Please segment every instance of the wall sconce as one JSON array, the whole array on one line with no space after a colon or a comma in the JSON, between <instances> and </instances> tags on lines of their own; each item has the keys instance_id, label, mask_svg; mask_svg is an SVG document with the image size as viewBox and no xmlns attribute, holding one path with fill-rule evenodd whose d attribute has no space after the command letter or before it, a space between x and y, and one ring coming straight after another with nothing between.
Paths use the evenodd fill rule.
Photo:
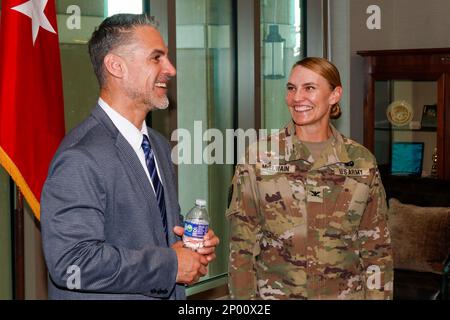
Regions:
<instances>
[{"instance_id":1,"label":"wall sconce","mask_svg":"<svg viewBox=\"0 0 450 320\"><path fill-rule=\"evenodd\" d=\"M285 69L284 52L285 44L286 40L279 35L279 25L269 25L269 33L264 41L264 50L265 54L264 59L264 79L281 79L285 78Z\"/></svg>"}]
</instances>

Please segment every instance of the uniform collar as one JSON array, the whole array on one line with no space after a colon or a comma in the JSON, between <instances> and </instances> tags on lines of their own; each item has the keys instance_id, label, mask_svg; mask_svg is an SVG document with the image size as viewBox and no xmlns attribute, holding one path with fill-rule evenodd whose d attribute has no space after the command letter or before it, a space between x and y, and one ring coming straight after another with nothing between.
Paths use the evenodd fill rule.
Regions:
<instances>
[{"instance_id":1,"label":"uniform collar","mask_svg":"<svg viewBox=\"0 0 450 320\"><path fill-rule=\"evenodd\" d=\"M285 137L279 140L284 141L285 159L288 161L305 160L309 162L314 162L312 169L317 169L322 167L340 163L346 163L350 162L350 159L346 149L346 144L344 138L340 132L330 123L330 127L333 137L332 143L327 146L322 155L317 161L313 161L312 157L308 149L297 137L295 133L295 125L292 120L281 130L281 134Z\"/></svg>"}]
</instances>

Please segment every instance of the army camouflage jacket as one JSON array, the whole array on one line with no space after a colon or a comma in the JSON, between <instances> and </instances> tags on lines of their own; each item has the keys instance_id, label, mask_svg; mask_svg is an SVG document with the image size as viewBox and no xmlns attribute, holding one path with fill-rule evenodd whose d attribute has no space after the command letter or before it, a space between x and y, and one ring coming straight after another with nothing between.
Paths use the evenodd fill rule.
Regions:
<instances>
[{"instance_id":1,"label":"army camouflage jacket","mask_svg":"<svg viewBox=\"0 0 450 320\"><path fill-rule=\"evenodd\" d=\"M265 138L263 143L278 145L278 152L269 151L259 152L255 146L249 148L247 156L258 152L256 164L238 164L232 183L232 196L226 215L230 223L229 289L232 299L392 299L393 289L393 266L389 232L387 226L387 209L384 189L382 185L374 156L363 146L343 136L331 125L334 138L322 153L320 158L314 162L308 149L296 138L294 123L290 123L276 134Z\"/></svg>"}]
</instances>

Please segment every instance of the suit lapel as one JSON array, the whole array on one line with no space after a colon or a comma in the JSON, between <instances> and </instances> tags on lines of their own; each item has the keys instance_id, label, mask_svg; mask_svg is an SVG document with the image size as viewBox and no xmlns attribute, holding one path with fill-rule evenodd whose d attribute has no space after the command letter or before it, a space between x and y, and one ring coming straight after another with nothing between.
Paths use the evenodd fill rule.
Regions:
<instances>
[{"instance_id":1,"label":"suit lapel","mask_svg":"<svg viewBox=\"0 0 450 320\"><path fill-rule=\"evenodd\" d=\"M130 169L129 171L137 182L140 187L146 201L145 208L152 208L148 210L148 214L154 215L152 222L153 224L157 224L156 230L160 230L161 235L157 239L164 239L164 231L160 213L156 197L142 165L134 150L128 142L118 130L104 111L98 105L93 109L92 114L97 120L103 124L110 133L112 137L115 141L115 145L119 152L121 160ZM171 225L168 217L168 225L169 237L173 227L169 228ZM165 196L166 208L168 207L167 198ZM162 162L159 160L158 165Z\"/></svg>"}]
</instances>

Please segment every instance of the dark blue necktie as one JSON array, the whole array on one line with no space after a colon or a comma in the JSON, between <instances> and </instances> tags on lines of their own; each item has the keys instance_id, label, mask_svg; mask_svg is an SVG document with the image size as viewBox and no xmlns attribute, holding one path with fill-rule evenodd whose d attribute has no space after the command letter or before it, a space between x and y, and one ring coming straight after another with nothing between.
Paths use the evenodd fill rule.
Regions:
<instances>
[{"instance_id":1,"label":"dark blue necktie","mask_svg":"<svg viewBox=\"0 0 450 320\"><path fill-rule=\"evenodd\" d=\"M156 196L161 215L163 225L166 237L166 241L168 242L168 235L166 214L166 210L164 196L164 189L162 184L158 176L155 159L154 153L150 145L149 138L145 135L143 135L143 139L142 146L145 156L146 164L152 181Z\"/></svg>"}]
</instances>

